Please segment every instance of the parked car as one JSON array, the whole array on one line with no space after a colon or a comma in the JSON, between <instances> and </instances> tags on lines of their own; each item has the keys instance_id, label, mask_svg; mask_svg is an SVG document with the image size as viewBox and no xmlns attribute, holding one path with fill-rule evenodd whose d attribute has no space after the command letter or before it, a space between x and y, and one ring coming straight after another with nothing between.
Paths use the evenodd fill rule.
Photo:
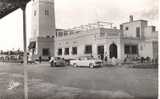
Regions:
<instances>
[{"instance_id":1,"label":"parked car","mask_svg":"<svg viewBox=\"0 0 160 99\"><path fill-rule=\"evenodd\" d=\"M83 58L79 58L75 60L71 60L70 63L72 65L75 67L82 66L93 68L98 66L102 66L102 60L97 59L89 57L81 57Z\"/></svg>"},{"instance_id":2,"label":"parked car","mask_svg":"<svg viewBox=\"0 0 160 99\"><path fill-rule=\"evenodd\" d=\"M56 66L54 67L59 66L65 66L65 60L63 58L57 57L51 57L50 61L49 61L51 65L51 67Z\"/></svg>"}]
</instances>

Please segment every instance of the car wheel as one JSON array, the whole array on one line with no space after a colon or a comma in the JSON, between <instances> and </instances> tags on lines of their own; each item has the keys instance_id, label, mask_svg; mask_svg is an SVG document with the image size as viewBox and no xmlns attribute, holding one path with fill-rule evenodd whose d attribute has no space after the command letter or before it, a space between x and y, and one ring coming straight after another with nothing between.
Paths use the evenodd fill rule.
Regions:
<instances>
[{"instance_id":1,"label":"car wheel","mask_svg":"<svg viewBox=\"0 0 160 99\"><path fill-rule=\"evenodd\" d=\"M77 64L75 63L72 65L75 67L77 67Z\"/></svg>"},{"instance_id":2,"label":"car wheel","mask_svg":"<svg viewBox=\"0 0 160 99\"><path fill-rule=\"evenodd\" d=\"M92 63L90 63L89 66L90 68L94 68L94 64Z\"/></svg>"}]
</instances>

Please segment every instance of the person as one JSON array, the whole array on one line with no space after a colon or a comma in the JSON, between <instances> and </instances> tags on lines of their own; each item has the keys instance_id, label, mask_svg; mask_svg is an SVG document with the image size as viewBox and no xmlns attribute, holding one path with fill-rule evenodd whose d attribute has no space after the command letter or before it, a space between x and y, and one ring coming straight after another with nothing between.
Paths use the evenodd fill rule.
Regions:
<instances>
[{"instance_id":1,"label":"person","mask_svg":"<svg viewBox=\"0 0 160 99\"><path fill-rule=\"evenodd\" d=\"M105 62L107 62L107 54L105 57Z\"/></svg>"},{"instance_id":2,"label":"person","mask_svg":"<svg viewBox=\"0 0 160 99\"><path fill-rule=\"evenodd\" d=\"M49 61L51 58L51 56L49 56L48 59Z\"/></svg>"},{"instance_id":3,"label":"person","mask_svg":"<svg viewBox=\"0 0 160 99\"><path fill-rule=\"evenodd\" d=\"M141 63L144 63L144 59L145 61L144 57L141 57Z\"/></svg>"},{"instance_id":4,"label":"person","mask_svg":"<svg viewBox=\"0 0 160 99\"><path fill-rule=\"evenodd\" d=\"M49 61L50 62L50 66L53 67L54 63L54 57L51 57Z\"/></svg>"},{"instance_id":5,"label":"person","mask_svg":"<svg viewBox=\"0 0 160 99\"><path fill-rule=\"evenodd\" d=\"M116 65L117 63L117 61L115 57L112 57L112 65Z\"/></svg>"},{"instance_id":6,"label":"person","mask_svg":"<svg viewBox=\"0 0 160 99\"><path fill-rule=\"evenodd\" d=\"M40 55L39 57L39 63L43 62L42 61L42 57Z\"/></svg>"}]
</instances>

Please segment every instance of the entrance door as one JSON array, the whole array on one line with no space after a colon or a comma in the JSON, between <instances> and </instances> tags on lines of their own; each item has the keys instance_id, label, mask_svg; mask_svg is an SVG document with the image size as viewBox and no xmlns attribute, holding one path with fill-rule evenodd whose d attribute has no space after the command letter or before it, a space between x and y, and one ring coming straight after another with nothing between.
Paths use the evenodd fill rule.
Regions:
<instances>
[{"instance_id":1,"label":"entrance door","mask_svg":"<svg viewBox=\"0 0 160 99\"><path fill-rule=\"evenodd\" d=\"M109 48L110 52L110 58L114 57L117 58L117 45L113 44L111 44Z\"/></svg>"},{"instance_id":2,"label":"entrance door","mask_svg":"<svg viewBox=\"0 0 160 99\"><path fill-rule=\"evenodd\" d=\"M104 46L98 46L97 51L98 54L101 58L102 61L104 58Z\"/></svg>"}]
</instances>

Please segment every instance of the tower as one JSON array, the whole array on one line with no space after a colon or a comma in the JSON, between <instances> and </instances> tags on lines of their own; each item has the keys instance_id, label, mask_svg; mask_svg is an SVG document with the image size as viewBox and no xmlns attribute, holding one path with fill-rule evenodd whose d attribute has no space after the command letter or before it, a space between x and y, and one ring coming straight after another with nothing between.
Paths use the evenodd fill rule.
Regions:
<instances>
[{"instance_id":1,"label":"tower","mask_svg":"<svg viewBox=\"0 0 160 99\"><path fill-rule=\"evenodd\" d=\"M32 0L32 20L31 36L32 36L30 40L29 49L30 55L37 58L37 57L41 56L43 60L44 59L48 59L49 56L53 56L54 54L54 36L56 32L55 23L54 6L54 0Z\"/></svg>"}]
</instances>

